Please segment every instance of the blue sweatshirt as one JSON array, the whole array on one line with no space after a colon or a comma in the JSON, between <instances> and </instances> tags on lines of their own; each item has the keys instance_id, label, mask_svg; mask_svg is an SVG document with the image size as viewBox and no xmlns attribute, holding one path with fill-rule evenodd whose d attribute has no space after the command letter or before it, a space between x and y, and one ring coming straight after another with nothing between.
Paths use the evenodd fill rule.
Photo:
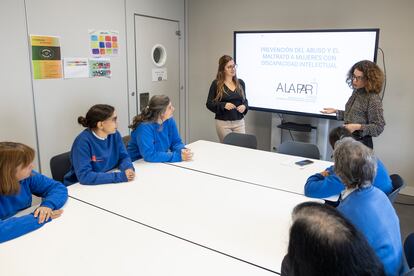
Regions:
<instances>
[{"instance_id":1,"label":"blue sweatshirt","mask_svg":"<svg viewBox=\"0 0 414 276\"><path fill-rule=\"evenodd\" d=\"M64 177L64 184L69 185L78 182L82 184L92 185L110 183L128 182L125 172L125 170L130 168L134 169L130 158L126 150L119 132L109 135L106 139L102 140L96 137L90 129L86 129L78 135L73 144L71 151L71 161L72 165L70 170ZM122 172L106 172L115 168L119 168Z\"/></svg>"},{"instance_id":2,"label":"blue sweatshirt","mask_svg":"<svg viewBox=\"0 0 414 276\"><path fill-rule=\"evenodd\" d=\"M326 169L328 171L329 175L325 177L320 173L315 174L309 177L305 185L304 190L305 195L309 197L318 198L326 198L331 196L338 195L345 189L344 185L337 175L334 172L334 165ZM393 190L392 182L386 169L383 163L377 158L377 172L372 185L382 190L385 194L389 194Z\"/></svg>"},{"instance_id":3,"label":"blue sweatshirt","mask_svg":"<svg viewBox=\"0 0 414 276\"><path fill-rule=\"evenodd\" d=\"M400 275L403 269L403 255L400 230L399 221L398 217L393 207L388 198L384 193L374 186L370 185L370 187L358 189L349 194L346 198L342 200L337 208L340 212L354 224L357 229L363 233L369 243L383 264L387 275Z\"/></svg>"},{"instance_id":4,"label":"blue sweatshirt","mask_svg":"<svg viewBox=\"0 0 414 276\"><path fill-rule=\"evenodd\" d=\"M181 155L181 151L185 146L180 138L176 124L173 118L170 118L162 123L161 125L155 122L142 122L131 134L131 138L128 145L128 152L132 159L134 161L143 157L146 162L177 162L182 161Z\"/></svg>"},{"instance_id":5,"label":"blue sweatshirt","mask_svg":"<svg viewBox=\"0 0 414 276\"><path fill-rule=\"evenodd\" d=\"M6 241L10 240L37 229L44 225L38 223L38 218L35 218L33 214L29 214L21 217L12 217L18 212L31 206L32 202L32 194L43 198L40 206L48 207L54 210L60 209L64 204L68 197L67 188L61 183L33 171L31 176L19 182L20 184L20 191L15 195L0 195L0 243Z\"/></svg>"}]
</instances>

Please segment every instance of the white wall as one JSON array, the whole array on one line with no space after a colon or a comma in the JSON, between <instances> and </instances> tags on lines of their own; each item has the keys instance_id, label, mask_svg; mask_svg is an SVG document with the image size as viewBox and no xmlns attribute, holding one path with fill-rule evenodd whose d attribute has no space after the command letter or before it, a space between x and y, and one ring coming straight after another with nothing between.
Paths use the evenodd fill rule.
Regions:
<instances>
[{"instance_id":1,"label":"white wall","mask_svg":"<svg viewBox=\"0 0 414 276\"><path fill-rule=\"evenodd\" d=\"M90 1L74 0L70 1L56 0L1 0L0 5L0 30L8 40L2 43L0 54L3 65L0 69L0 114L3 121L0 125L0 139L20 141L35 147L37 141L43 172L49 173L49 160L51 156L69 149L74 138L82 129L76 122L77 116L83 115L92 104L106 102L115 106L119 113L121 133L126 134L129 117L135 115L135 99L128 98L128 93L135 92L135 77L132 41L133 33L133 13L180 20L180 29L184 32L184 24L188 25L188 60L188 94L189 99L188 120L190 142L200 139L217 141L212 114L204 106L210 84L216 73L218 58L225 53L233 54L233 30L350 28L377 27L381 28L380 45L385 50L387 65L387 93L384 100L385 117L387 124L384 133L374 141L376 151L392 173L400 173L410 184L414 185L414 173L411 169L414 157L411 140L414 110L410 107L413 100L410 81L414 57L411 50L414 40L411 29L414 23L411 13L414 9L414 2L410 0L389 1L385 0L345 1L316 0L312 1L294 0L290 1L260 0L256 1L242 0L186 0L136 0ZM32 85L27 34L57 35L61 37L62 57L89 57L88 29L104 29L120 31L120 55L112 59L113 75L112 79L35 80ZM250 111L246 119L248 132L258 135L260 149L270 149L270 114ZM188 22L184 18L184 6L186 2ZM180 76L185 84L184 68ZM25 2L27 6L27 28L25 14ZM38 141L36 137L36 125L37 121ZM180 58L184 59L185 49Z\"/></svg>"},{"instance_id":2,"label":"white wall","mask_svg":"<svg viewBox=\"0 0 414 276\"><path fill-rule=\"evenodd\" d=\"M183 107L186 105L186 98L185 71L185 17L184 0L126 0L126 14L127 36L128 60L128 88L130 115L129 113L130 121L139 111L139 93L144 91L137 91L136 74L135 49L135 38L134 19L135 15L140 15L149 16L172 20L179 22L179 28L181 32L180 47L180 83L182 84L183 88L180 95L180 106ZM183 137L185 137L185 127L186 123L185 120L180 122L180 132ZM180 118L186 118L186 108L180 108Z\"/></svg>"},{"instance_id":3,"label":"white wall","mask_svg":"<svg viewBox=\"0 0 414 276\"><path fill-rule=\"evenodd\" d=\"M36 149L37 150L32 89L29 55L27 39L27 33L24 0L2 0L0 3L0 32L2 35L2 45L0 49L0 58L1 62L0 71L0 116L1 120L0 127L0 141L12 141L24 143Z\"/></svg>"},{"instance_id":4,"label":"white wall","mask_svg":"<svg viewBox=\"0 0 414 276\"><path fill-rule=\"evenodd\" d=\"M135 50L133 42L129 39L127 44L127 33L133 38L133 13L179 20L184 30L184 0L158 0L154 1L144 0L74 0L70 1L58 0L1 0L0 5L0 30L4 38L0 47L0 56L3 65L0 69L1 96L0 105L0 114L3 121L0 125L0 140L20 141L36 148L40 159L40 168L43 173L50 175L49 161L52 156L70 150L73 141L83 128L77 124L77 116L85 115L90 106L99 103L105 103L115 106L119 120L119 130L124 135L128 133L128 125L130 121L130 114L135 115L135 99L129 104L129 93L135 90ZM101 30L113 30L119 32L119 55L111 58L112 78L103 78L32 80L31 71L30 52L28 34L60 36L62 57L90 57L89 38L88 32L90 29ZM184 83L184 65L180 76ZM182 65L184 64L184 47L182 47Z\"/></svg>"},{"instance_id":5,"label":"white wall","mask_svg":"<svg viewBox=\"0 0 414 276\"><path fill-rule=\"evenodd\" d=\"M264 0L253 1L245 0L212 0L208 1L188 0L188 6L189 82L189 116L190 142L200 139L217 141L214 125L214 114L205 109L205 102L210 84L216 74L218 58L225 53L233 54L233 30L268 30L346 28L380 28L380 46L386 54L387 89L384 101L384 115L387 123L384 133L374 140L376 154L384 161L390 172L401 174L408 184L414 186L414 172L412 168L414 153L411 140L413 135L414 110L411 106L414 101L411 82L414 60L412 49L414 38L412 34L414 2L409 0L389 1L385 0L349 1L315 0L311 1L297 0L286 1ZM257 135L260 148L268 150L270 146L270 131L271 115L260 112L249 112L246 119L247 131Z\"/></svg>"},{"instance_id":6,"label":"white wall","mask_svg":"<svg viewBox=\"0 0 414 276\"><path fill-rule=\"evenodd\" d=\"M105 103L115 106L119 119L119 130L123 133L127 131L128 117L126 74L126 54L124 4L123 0L106 1L104 6L100 0L83 1L79 0L67 1L45 0L38 0L34 1L26 1L27 5L28 30L29 34L48 35L60 36L61 52L62 57L91 57L88 31L92 29L99 30L112 30L119 31L119 55L111 58L112 78L101 78L37 80L33 81L37 125L41 168L43 173L49 174L49 161L51 157L59 153L69 150L74 139L83 128L77 123L77 116L85 115L90 106L100 103Z\"/></svg>"}]
</instances>

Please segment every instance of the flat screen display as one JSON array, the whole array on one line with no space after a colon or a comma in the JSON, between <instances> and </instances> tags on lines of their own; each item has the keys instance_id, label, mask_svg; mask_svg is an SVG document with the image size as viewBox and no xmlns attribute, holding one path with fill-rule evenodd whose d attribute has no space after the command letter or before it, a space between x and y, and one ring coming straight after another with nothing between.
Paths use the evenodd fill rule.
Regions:
<instances>
[{"instance_id":1,"label":"flat screen display","mask_svg":"<svg viewBox=\"0 0 414 276\"><path fill-rule=\"evenodd\" d=\"M376 61L379 36L379 29L348 29L344 30L301 30L279 31L234 31L234 57L237 64L237 76L245 81L246 87L246 95L249 102L249 107L254 110L327 118L332 118L336 115L327 115L320 112L323 108L328 107L344 110L345 104L353 91L346 82L346 75L352 65L361 60L367 60Z\"/></svg>"}]
</instances>

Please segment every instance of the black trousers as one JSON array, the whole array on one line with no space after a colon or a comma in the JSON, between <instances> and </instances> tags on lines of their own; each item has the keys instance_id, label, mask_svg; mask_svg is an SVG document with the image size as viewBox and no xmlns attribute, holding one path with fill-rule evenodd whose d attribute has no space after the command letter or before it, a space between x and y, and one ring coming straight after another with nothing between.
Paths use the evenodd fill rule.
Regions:
<instances>
[{"instance_id":1,"label":"black trousers","mask_svg":"<svg viewBox=\"0 0 414 276\"><path fill-rule=\"evenodd\" d=\"M373 149L373 144L372 137L370 136L363 136L365 137L361 137L358 141L362 142L364 144L368 147L372 149Z\"/></svg>"},{"instance_id":2,"label":"black trousers","mask_svg":"<svg viewBox=\"0 0 414 276\"><path fill-rule=\"evenodd\" d=\"M357 131L353 133L353 138L358 141L359 141L368 147L372 149L373 149L373 144L372 137L370 136L363 136L361 137L358 132L359 131Z\"/></svg>"}]
</instances>

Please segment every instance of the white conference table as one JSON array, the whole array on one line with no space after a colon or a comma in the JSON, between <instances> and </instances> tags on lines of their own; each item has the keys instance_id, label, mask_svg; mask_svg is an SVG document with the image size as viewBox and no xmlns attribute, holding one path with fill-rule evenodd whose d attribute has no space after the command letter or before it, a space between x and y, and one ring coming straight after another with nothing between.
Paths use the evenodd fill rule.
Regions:
<instances>
[{"instance_id":1,"label":"white conference table","mask_svg":"<svg viewBox=\"0 0 414 276\"><path fill-rule=\"evenodd\" d=\"M194 153L193 160L185 162L173 163L169 165L177 166L193 170L254 184L269 187L303 195L304 193L304 186L308 177L314 174L323 171L334 163L331 162L313 159L314 163L301 167L293 163L307 158L276 153L240 147L207 141L200 140L187 145Z\"/></svg>"},{"instance_id":2,"label":"white conference table","mask_svg":"<svg viewBox=\"0 0 414 276\"><path fill-rule=\"evenodd\" d=\"M195 245L146 227L134 222L70 198L64 208L64 215L36 231L25 235L17 239L0 244L0 275L9 276L24 276L31 275L54 276L93 275L106 276L120 275L124 276L135 275L155 276L164 275L190 276L235 275L270 276L274 273Z\"/></svg>"},{"instance_id":3,"label":"white conference table","mask_svg":"<svg viewBox=\"0 0 414 276\"><path fill-rule=\"evenodd\" d=\"M237 181L160 163L148 163L141 161L135 163L136 177L134 181L126 183L92 186L76 184L69 187L70 196L130 219L166 232L202 246L207 247L257 265L275 272L280 273L281 262L287 251L288 235L291 219L291 212L295 205L310 200L304 196L278 190L265 188Z\"/></svg>"}]
</instances>

